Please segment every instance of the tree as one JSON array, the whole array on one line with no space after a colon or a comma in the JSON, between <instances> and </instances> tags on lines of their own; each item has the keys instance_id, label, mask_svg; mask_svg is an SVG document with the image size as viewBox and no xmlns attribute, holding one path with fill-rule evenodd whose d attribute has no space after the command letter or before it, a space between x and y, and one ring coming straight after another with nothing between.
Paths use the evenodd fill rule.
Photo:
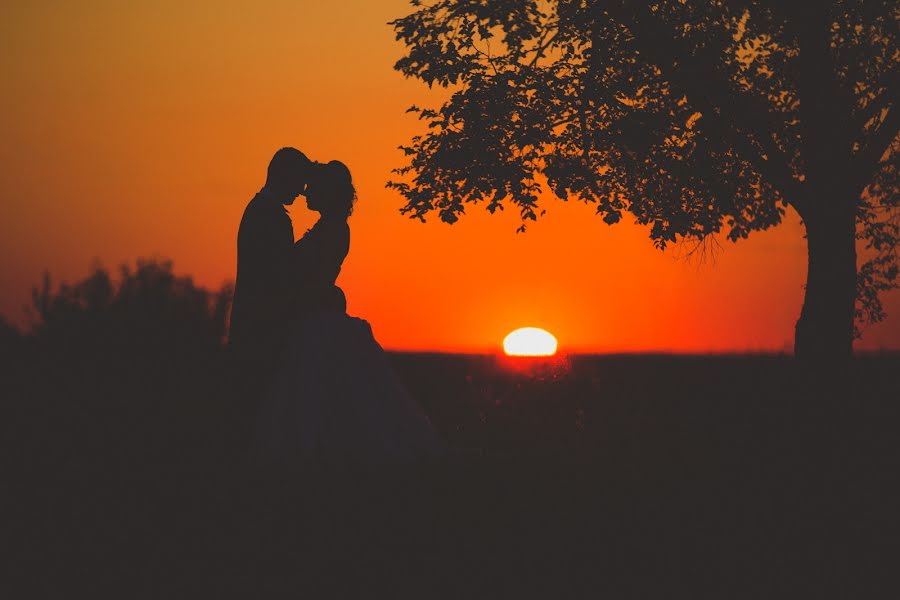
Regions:
<instances>
[{"instance_id":1,"label":"tree","mask_svg":"<svg viewBox=\"0 0 900 600\"><path fill-rule=\"evenodd\" d=\"M49 274L45 274L41 285L32 288L32 335L46 348L54 348L70 358L95 360L98 355L108 359L135 362L143 358L155 368L162 362L175 362L194 355L216 351L222 344L226 329L226 320L232 294L232 286L226 285L214 293L196 285L190 277L178 277L172 271L172 262L151 260L138 260L135 269L122 264L119 281L114 281L106 270L98 266L91 275L73 285L63 283L54 291Z\"/></svg>"},{"instance_id":2,"label":"tree","mask_svg":"<svg viewBox=\"0 0 900 600\"><path fill-rule=\"evenodd\" d=\"M0 316L0 370L4 367L12 356L17 352L21 343L21 335L18 329L13 325Z\"/></svg>"},{"instance_id":3,"label":"tree","mask_svg":"<svg viewBox=\"0 0 900 600\"><path fill-rule=\"evenodd\" d=\"M232 292L230 283L212 291L196 284L191 277L175 275L171 261L140 258L135 264L122 265L116 274L97 266L86 276L72 283L53 284L48 273L32 290L31 327L16 347L19 357L3 384L13 411L16 437L41 464L85 465L118 468L125 464L156 468L213 456L228 456L231 440L236 399L230 392L227 357L223 341Z\"/></svg>"},{"instance_id":4,"label":"tree","mask_svg":"<svg viewBox=\"0 0 900 600\"><path fill-rule=\"evenodd\" d=\"M454 90L440 109L410 108L427 122L427 131L402 148L409 161L388 184L406 199L402 212L421 220L435 210L444 222L455 223L468 203L485 203L489 211L516 206L524 224L544 213L538 203L544 183L560 198L591 202L606 223L615 224L626 210L650 230L650 237L662 250L675 241L703 244L719 233L734 241L781 223L788 205L800 215L806 230L809 262L804 303L795 331L795 355L817 362L850 358L856 325L884 319L878 292L897 287L899 112L897 102L900 56L897 39L900 5L886 0L843 0L815 6L801 2L713 0L709 2L604 0L439 0L429 5L413 0L414 12L391 23L408 52L394 67L405 75ZM864 246L867 258L857 273L857 241Z\"/></svg>"}]
</instances>

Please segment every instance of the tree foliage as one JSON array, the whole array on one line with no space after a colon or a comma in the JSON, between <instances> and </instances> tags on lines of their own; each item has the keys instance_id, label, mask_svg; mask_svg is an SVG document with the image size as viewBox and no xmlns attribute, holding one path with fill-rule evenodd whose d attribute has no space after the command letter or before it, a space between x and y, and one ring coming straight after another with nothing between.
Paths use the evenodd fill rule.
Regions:
<instances>
[{"instance_id":1,"label":"tree foliage","mask_svg":"<svg viewBox=\"0 0 900 600\"><path fill-rule=\"evenodd\" d=\"M896 287L898 224L898 130L900 107L896 107L900 51L896 42L900 5L888 1L842 0L823 6L797 2L714 0L709 2L601 0L440 0L427 4L414 0L415 12L391 23L408 52L395 66L404 75L453 90L451 98L438 108L411 107L428 129L402 148L409 160L388 184L406 199L402 212L421 220L434 211L448 224L456 221L469 203L484 204L491 213L508 205L518 210L524 224L540 216L544 185L563 201L572 198L595 205L598 216L611 225L630 212L660 249L682 240L702 241L718 234L735 241L780 223L789 204L807 221L838 194L856 201L857 234L867 250L858 278L858 321L871 323L884 317L878 293ZM839 183L833 184L835 165L841 169Z\"/></svg>"},{"instance_id":2,"label":"tree foliage","mask_svg":"<svg viewBox=\"0 0 900 600\"><path fill-rule=\"evenodd\" d=\"M192 278L175 276L170 261L138 260L135 268L125 265L121 266L118 281L114 281L106 269L99 266L86 278L74 284L63 283L54 289L49 273L45 274L42 283L32 289L32 335L46 347L60 348L73 353L94 352L105 355L127 354L131 358L138 356L161 358L173 358L187 353L208 350L220 345L226 330L226 318L231 299L231 286L227 285L217 292L211 292L195 285Z\"/></svg>"}]
</instances>

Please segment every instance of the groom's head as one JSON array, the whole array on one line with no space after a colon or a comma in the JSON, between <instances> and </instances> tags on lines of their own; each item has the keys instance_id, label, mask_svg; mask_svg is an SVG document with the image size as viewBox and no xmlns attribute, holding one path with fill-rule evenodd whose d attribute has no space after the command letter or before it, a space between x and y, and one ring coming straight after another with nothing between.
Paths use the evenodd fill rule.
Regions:
<instances>
[{"instance_id":1,"label":"groom's head","mask_svg":"<svg viewBox=\"0 0 900 600\"><path fill-rule=\"evenodd\" d=\"M303 153L293 147L285 147L277 151L269 163L265 188L278 202L288 205L292 204L296 197L304 191L312 163Z\"/></svg>"}]
</instances>

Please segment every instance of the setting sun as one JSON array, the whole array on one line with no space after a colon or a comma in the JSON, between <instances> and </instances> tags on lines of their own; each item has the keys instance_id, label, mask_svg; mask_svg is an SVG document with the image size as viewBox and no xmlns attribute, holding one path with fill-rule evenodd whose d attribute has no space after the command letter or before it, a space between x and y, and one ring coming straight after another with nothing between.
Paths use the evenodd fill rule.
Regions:
<instances>
[{"instance_id":1,"label":"setting sun","mask_svg":"<svg viewBox=\"0 0 900 600\"><path fill-rule=\"evenodd\" d=\"M524 327L516 330L507 335L503 342L503 346L505 353L511 356L550 356L555 354L557 349L557 341L553 335L543 329L531 327Z\"/></svg>"}]
</instances>

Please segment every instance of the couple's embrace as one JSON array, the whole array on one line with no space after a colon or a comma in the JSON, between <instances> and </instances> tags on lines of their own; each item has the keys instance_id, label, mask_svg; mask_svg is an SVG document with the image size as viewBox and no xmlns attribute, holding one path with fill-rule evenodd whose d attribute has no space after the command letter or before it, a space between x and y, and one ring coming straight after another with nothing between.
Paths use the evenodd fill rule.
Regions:
<instances>
[{"instance_id":1,"label":"couple's embrace","mask_svg":"<svg viewBox=\"0 0 900 600\"><path fill-rule=\"evenodd\" d=\"M270 161L265 185L246 207L238 234L238 266L229 335L236 385L250 426L254 454L266 464L291 464L313 460L357 460L369 462L418 460L440 453L441 445L428 419L402 387L366 321L346 315L346 297L335 283L350 246L349 220L356 197L349 169L339 161L316 163L294 148L281 148ZM305 195L307 208L320 214L317 223L295 243L292 223L286 209L300 195Z\"/></svg>"}]
</instances>

